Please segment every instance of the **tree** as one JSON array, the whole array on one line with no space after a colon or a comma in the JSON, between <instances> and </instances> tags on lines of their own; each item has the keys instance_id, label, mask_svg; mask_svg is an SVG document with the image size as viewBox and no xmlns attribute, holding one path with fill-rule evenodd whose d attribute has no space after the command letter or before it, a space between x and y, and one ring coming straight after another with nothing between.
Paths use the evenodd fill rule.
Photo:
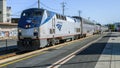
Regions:
<instances>
[{"instance_id":1,"label":"tree","mask_svg":"<svg viewBox=\"0 0 120 68\"><path fill-rule=\"evenodd\" d=\"M99 23L97 23L95 24L101 26L101 24Z\"/></svg>"},{"instance_id":2,"label":"tree","mask_svg":"<svg viewBox=\"0 0 120 68\"><path fill-rule=\"evenodd\" d=\"M115 31L115 28L114 24L108 24L108 26L109 30L114 31Z\"/></svg>"}]
</instances>

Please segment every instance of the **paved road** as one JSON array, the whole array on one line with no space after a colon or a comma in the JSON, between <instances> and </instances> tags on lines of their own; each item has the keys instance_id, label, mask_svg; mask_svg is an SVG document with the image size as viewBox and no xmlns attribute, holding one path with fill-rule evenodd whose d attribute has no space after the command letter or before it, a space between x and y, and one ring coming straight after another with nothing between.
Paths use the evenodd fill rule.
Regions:
<instances>
[{"instance_id":1,"label":"paved road","mask_svg":"<svg viewBox=\"0 0 120 68\"><path fill-rule=\"evenodd\" d=\"M109 33L105 36L103 35L99 35L92 37L86 39L78 42L69 44L66 46L60 48L50 49L44 52L46 52L46 53L32 57L32 58L22 60L18 60L8 63L4 64L4 67L2 68L45 68L51 65L60 59L66 56L75 51L84 46L90 42L91 42L102 36L102 38L95 43L90 45L88 48L81 52L76 54L76 56L64 64L59 67L62 68L94 68L100 56L100 55L102 52L106 44L109 39L110 36L111 38L111 33Z\"/></svg>"}]
</instances>

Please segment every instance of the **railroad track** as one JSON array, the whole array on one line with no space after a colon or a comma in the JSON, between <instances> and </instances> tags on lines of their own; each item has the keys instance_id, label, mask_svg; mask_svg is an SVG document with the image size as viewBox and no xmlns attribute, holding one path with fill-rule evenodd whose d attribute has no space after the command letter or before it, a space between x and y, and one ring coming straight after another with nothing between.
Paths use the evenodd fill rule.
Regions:
<instances>
[{"instance_id":1,"label":"railroad track","mask_svg":"<svg viewBox=\"0 0 120 68\"><path fill-rule=\"evenodd\" d=\"M6 50L0 51L0 60L11 57L16 55L17 50L18 51L15 47L15 49Z\"/></svg>"}]
</instances>

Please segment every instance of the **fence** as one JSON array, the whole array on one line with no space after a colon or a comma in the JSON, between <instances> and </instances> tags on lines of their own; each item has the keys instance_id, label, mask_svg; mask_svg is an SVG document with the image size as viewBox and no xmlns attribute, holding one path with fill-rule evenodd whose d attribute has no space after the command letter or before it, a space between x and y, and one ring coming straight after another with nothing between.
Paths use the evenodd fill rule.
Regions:
<instances>
[{"instance_id":1,"label":"fence","mask_svg":"<svg viewBox=\"0 0 120 68\"><path fill-rule=\"evenodd\" d=\"M1 39L0 42L0 51L8 50L12 49L17 48L17 39L10 39L6 38L8 39Z\"/></svg>"}]
</instances>

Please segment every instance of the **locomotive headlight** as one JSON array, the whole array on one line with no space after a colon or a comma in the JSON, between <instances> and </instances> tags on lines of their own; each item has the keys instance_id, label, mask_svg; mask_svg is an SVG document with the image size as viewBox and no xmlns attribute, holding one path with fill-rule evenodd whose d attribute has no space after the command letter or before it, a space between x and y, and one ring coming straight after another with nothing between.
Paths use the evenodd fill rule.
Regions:
<instances>
[{"instance_id":1,"label":"locomotive headlight","mask_svg":"<svg viewBox=\"0 0 120 68\"><path fill-rule=\"evenodd\" d=\"M34 31L33 35L34 33L34 36L38 36L38 31L35 27Z\"/></svg>"},{"instance_id":2,"label":"locomotive headlight","mask_svg":"<svg viewBox=\"0 0 120 68\"><path fill-rule=\"evenodd\" d=\"M18 29L18 37L22 35L22 32L21 34L22 30L20 29Z\"/></svg>"},{"instance_id":3,"label":"locomotive headlight","mask_svg":"<svg viewBox=\"0 0 120 68\"><path fill-rule=\"evenodd\" d=\"M26 25L25 27L28 28L30 26Z\"/></svg>"},{"instance_id":4,"label":"locomotive headlight","mask_svg":"<svg viewBox=\"0 0 120 68\"><path fill-rule=\"evenodd\" d=\"M38 32L37 29L34 29L34 32Z\"/></svg>"},{"instance_id":5,"label":"locomotive headlight","mask_svg":"<svg viewBox=\"0 0 120 68\"><path fill-rule=\"evenodd\" d=\"M19 32L21 32L20 28L18 31Z\"/></svg>"},{"instance_id":6,"label":"locomotive headlight","mask_svg":"<svg viewBox=\"0 0 120 68\"><path fill-rule=\"evenodd\" d=\"M29 25L29 29L31 26L32 25Z\"/></svg>"}]
</instances>

